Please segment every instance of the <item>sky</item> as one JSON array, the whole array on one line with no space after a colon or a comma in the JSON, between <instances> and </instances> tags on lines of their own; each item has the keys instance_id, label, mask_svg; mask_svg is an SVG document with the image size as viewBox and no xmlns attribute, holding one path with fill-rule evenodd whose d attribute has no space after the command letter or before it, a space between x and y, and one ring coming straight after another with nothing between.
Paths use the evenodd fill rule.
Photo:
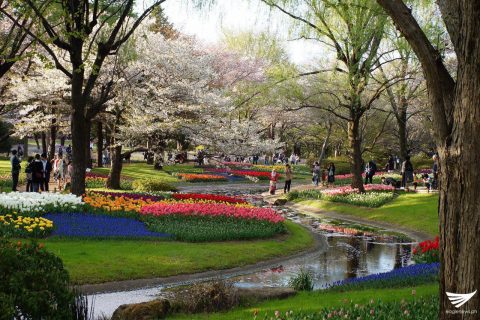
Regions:
<instances>
[{"instance_id":1,"label":"sky","mask_svg":"<svg viewBox=\"0 0 480 320\"><path fill-rule=\"evenodd\" d=\"M183 33L196 36L200 40L209 43L219 43L222 41L223 31L228 30L235 32L244 31L269 31L284 40L285 47L292 61L298 64L313 64L322 57L322 49L317 44L310 41L288 41L295 37L289 35L289 22L291 21L278 11L272 11L264 4L257 0L215 0L215 5L201 10L194 7L189 0L167 0L162 6L166 14L175 27Z\"/></svg>"}]
</instances>

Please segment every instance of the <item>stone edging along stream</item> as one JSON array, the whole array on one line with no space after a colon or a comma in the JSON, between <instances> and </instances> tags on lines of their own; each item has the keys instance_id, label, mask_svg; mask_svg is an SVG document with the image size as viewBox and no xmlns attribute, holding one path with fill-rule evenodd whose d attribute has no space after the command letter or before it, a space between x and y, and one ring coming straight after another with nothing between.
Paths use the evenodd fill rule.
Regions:
<instances>
[{"instance_id":1,"label":"stone edging along stream","mask_svg":"<svg viewBox=\"0 0 480 320\"><path fill-rule=\"evenodd\" d=\"M154 278L125 280L108 282L96 284L88 284L77 286L77 289L82 293L87 295L122 291L129 291L143 288L147 288L161 286L167 286L180 283L183 284L188 284L222 278L229 278L257 272L266 269L270 269L276 267L280 264L304 258L310 255L324 251L328 248L328 244L323 236L312 232L304 227L314 238L314 242L312 246L306 250L289 255L258 262L254 264L222 270L212 270L191 274L183 274L174 276Z\"/></svg>"}]
</instances>

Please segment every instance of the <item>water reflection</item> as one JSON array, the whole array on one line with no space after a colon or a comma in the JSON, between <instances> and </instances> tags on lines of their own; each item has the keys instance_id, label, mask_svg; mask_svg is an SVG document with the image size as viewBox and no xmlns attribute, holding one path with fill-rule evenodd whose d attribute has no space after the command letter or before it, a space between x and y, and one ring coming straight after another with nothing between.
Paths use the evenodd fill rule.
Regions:
<instances>
[{"instance_id":1,"label":"water reflection","mask_svg":"<svg viewBox=\"0 0 480 320\"><path fill-rule=\"evenodd\" d=\"M411 244L405 244L384 242L380 242L376 239L370 237L354 236L347 236L339 234L326 234L329 248L324 252L312 255L304 259L297 260L291 263L284 264L275 268L253 274L232 278L238 287L254 287L269 286L274 287L287 286L289 279L299 273L301 268L308 270L312 273L314 282L314 287L318 289L336 281L372 274L390 271L390 270L404 266L411 263Z\"/></svg>"}]
</instances>

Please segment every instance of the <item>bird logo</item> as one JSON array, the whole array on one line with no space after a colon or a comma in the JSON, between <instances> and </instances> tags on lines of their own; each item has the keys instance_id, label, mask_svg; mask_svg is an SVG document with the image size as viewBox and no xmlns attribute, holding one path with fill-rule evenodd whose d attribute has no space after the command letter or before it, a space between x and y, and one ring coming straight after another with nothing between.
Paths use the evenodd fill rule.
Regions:
<instances>
[{"instance_id":1,"label":"bird logo","mask_svg":"<svg viewBox=\"0 0 480 320\"><path fill-rule=\"evenodd\" d=\"M459 308L467 302L476 294L477 290L473 291L475 292L465 294L461 294L446 292L448 298L453 305L457 308Z\"/></svg>"}]
</instances>

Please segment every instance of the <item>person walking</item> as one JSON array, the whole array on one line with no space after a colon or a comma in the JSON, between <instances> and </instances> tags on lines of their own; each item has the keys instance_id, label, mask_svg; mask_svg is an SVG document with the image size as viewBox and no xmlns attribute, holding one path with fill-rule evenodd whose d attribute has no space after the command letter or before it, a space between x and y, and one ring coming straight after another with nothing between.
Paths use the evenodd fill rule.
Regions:
<instances>
[{"instance_id":1,"label":"person walking","mask_svg":"<svg viewBox=\"0 0 480 320\"><path fill-rule=\"evenodd\" d=\"M62 156L58 155L58 158L56 162L57 172L57 188L58 190L62 190L65 180L65 176L66 166L65 161L64 161Z\"/></svg>"},{"instance_id":2,"label":"person walking","mask_svg":"<svg viewBox=\"0 0 480 320\"><path fill-rule=\"evenodd\" d=\"M277 173L275 168L273 168L270 177L270 190L269 190L271 195L273 195L275 194L277 182L279 177L278 173Z\"/></svg>"},{"instance_id":3,"label":"person walking","mask_svg":"<svg viewBox=\"0 0 480 320\"><path fill-rule=\"evenodd\" d=\"M312 177L313 185L317 187L318 187L319 183L320 176L321 172L321 169L318 162L315 162L312 172Z\"/></svg>"},{"instance_id":4,"label":"person walking","mask_svg":"<svg viewBox=\"0 0 480 320\"><path fill-rule=\"evenodd\" d=\"M34 159L32 163L32 180L33 192L39 192L43 184L44 179L44 175L43 164L41 160L40 154L36 154Z\"/></svg>"},{"instance_id":5,"label":"person walking","mask_svg":"<svg viewBox=\"0 0 480 320\"><path fill-rule=\"evenodd\" d=\"M390 155L387 163L387 171L388 173L392 173L394 171L395 167L395 161L392 155Z\"/></svg>"},{"instance_id":6,"label":"person walking","mask_svg":"<svg viewBox=\"0 0 480 320\"><path fill-rule=\"evenodd\" d=\"M41 190L44 191L48 192L49 190L50 174L51 176L52 167L51 163L48 161L47 156L45 153L42 153L41 157L41 161L43 166L43 175L44 175L41 187Z\"/></svg>"},{"instance_id":7,"label":"person walking","mask_svg":"<svg viewBox=\"0 0 480 320\"><path fill-rule=\"evenodd\" d=\"M330 163L327 169L327 179L328 185L334 185L335 181L335 173L336 169L334 163Z\"/></svg>"},{"instance_id":8,"label":"person walking","mask_svg":"<svg viewBox=\"0 0 480 320\"><path fill-rule=\"evenodd\" d=\"M27 160L27 166L25 170L27 183L26 184L26 192L33 192L33 171L32 166L34 159L34 157L30 156Z\"/></svg>"},{"instance_id":9,"label":"person walking","mask_svg":"<svg viewBox=\"0 0 480 320\"><path fill-rule=\"evenodd\" d=\"M414 170L412 163L410 161L410 156L406 156L405 160L402 164L401 168L402 180L402 186L408 193L409 189L409 188L408 184L412 182L413 182L414 178L413 176Z\"/></svg>"},{"instance_id":10,"label":"person walking","mask_svg":"<svg viewBox=\"0 0 480 320\"><path fill-rule=\"evenodd\" d=\"M439 176L438 156L439 155L435 154L432 159L433 159L433 165L432 169L433 179L431 185L431 189L438 189L438 174Z\"/></svg>"},{"instance_id":11,"label":"person walking","mask_svg":"<svg viewBox=\"0 0 480 320\"><path fill-rule=\"evenodd\" d=\"M375 162L372 160L371 160L366 164L365 169L365 184L369 184L368 183L372 184L373 182L373 177L375 174L377 169L376 166Z\"/></svg>"},{"instance_id":12,"label":"person walking","mask_svg":"<svg viewBox=\"0 0 480 320\"><path fill-rule=\"evenodd\" d=\"M11 151L12 155L10 159L11 165L12 185L12 191L15 192L17 191L19 176L21 168L20 161L17 155L17 150L13 150Z\"/></svg>"},{"instance_id":13,"label":"person walking","mask_svg":"<svg viewBox=\"0 0 480 320\"><path fill-rule=\"evenodd\" d=\"M293 172L291 166L288 164L286 164L285 167L285 178L284 193L286 193L290 192L292 177L293 179Z\"/></svg>"}]
</instances>

